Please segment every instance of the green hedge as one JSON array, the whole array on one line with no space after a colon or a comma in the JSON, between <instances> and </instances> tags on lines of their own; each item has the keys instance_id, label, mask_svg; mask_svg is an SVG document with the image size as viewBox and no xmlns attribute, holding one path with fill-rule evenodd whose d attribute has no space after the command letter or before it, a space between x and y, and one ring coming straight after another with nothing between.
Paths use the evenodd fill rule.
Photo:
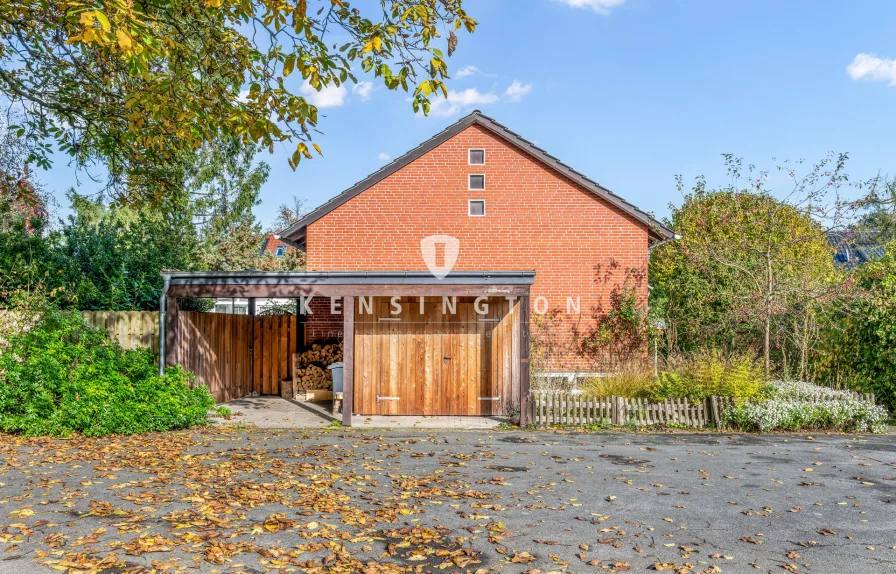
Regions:
<instances>
[{"instance_id":1,"label":"green hedge","mask_svg":"<svg viewBox=\"0 0 896 574\"><path fill-rule=\"evenodd\" d=\"M169 367L161 377L149 350L125 350L115 341L109 339L104 331L87 324L79 314L48 309L30 330L12 337L0 356L0 430L33 436L42 435L64 436L74 433L93 436L161 431L188 427L206 422L209 409L215 405L214 400L204 387L189 388L194 375L178 367Z\"/></svg>"}]
</instances>

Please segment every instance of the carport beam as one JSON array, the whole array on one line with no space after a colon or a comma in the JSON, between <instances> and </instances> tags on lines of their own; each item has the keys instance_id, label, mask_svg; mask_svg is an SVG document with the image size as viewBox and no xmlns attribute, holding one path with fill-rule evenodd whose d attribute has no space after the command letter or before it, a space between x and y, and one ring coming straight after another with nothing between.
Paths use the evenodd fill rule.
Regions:
<instances>
[{"instance_id":1,"label":"carport beam","mask_svg":"<svg viewBox=\"0 0 896 574\"><path fill-rule=\"evenodd\" d=\"M345 296L343 300L343 315L344 319L343 332L343 381L342 424L347 427L352 425L353 397L353 378L354 330L355 296Z\"/></svg>"}]
</instances>

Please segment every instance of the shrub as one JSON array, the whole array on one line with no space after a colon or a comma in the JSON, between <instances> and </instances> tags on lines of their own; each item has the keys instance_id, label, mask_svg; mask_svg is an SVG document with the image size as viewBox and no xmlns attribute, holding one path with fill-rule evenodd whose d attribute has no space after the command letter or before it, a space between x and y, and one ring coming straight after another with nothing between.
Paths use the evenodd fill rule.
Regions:
<instances>
[{"instance_id":1,"label":"shrub","mask_svg":"<svg viewBox=\"0 0 896 574\"><path fill-rule=\"evenodd\" d=\"M95 436L117 433L126 434L176 429L204 423L214 401L205 388L190 388L192 374L178 367L169 367L161 377L149 350L124 350L103 331L87 324L79 314L48 309L31 329L13 336L0 359L0 430L35 435L67 435L74 433Z\"/></svg>"},{"instance_id":2,"label":"shrub","mask_svg":"<svg viewBox=\"0 0 896 574\"><path fill-rule=\"evenodd\" d=\"M704 390L696 386L696 382L680 373L663 371L654 384L644 390L642 395L653 400L663 400L669 398L704 398Z\"/></svg>"},{"instance_id":3,"label":"shrub","mask_svg":"<svg viewBox=\"0 0 896 574\"><path fill-rule=\"evenodd\" d=\"M853 399L829 400L821 402L808 402L785 397L776 397L760 403L749 403L727 409L721 414L724 425L747 431L759 431L782 430L790 431L807 430L827 430L885 432L888 413L886 408L867 402Z\"/></svg>"},{"instance_id":4,"label":"shrub","mask_svg":"<svg viewBox=\"0 0 896 574\"><path fill-rule=\"evenodd\" d=\"M860 400L861 397L856 393L852 391L835 389L801 381L775 381L773 385L775 389L774 394L776 397L806 400Z\"/></svg>"},{"instance_id":5,"label":"shrub","mask_svg":"<svg viewBox=\"0 0 896 574\"><path fill-rule=\"evenodd\" d=\"M670 398L685 398L701 400L713 395L731 397L740 405L749 400L762 398L770 395L772 389L766 381L763 366L757 357L751 353L724 355L717 351L703 351L687 357L674 357L667 360L667 368L652 387L646 390L645 396L654 400L664 400Z\"/></svg>"},{"instance_id":6,"label":"shrub","mask_svg":"<svg viewBox=\"0 0 896 574\"><path fill-rule=\"evenodd\" d=\"M712 395L731 397L739 404L752 400L771 396L772 388L766 381L762 364L754 354L744 354L724 355L717 351L705 351L691 355L667 358L664 370L656 378L653 374L653 366L645 362L630 361L622 368L605 376L587 379L580 388L589 395L602 396L640 397L658 401L674 398L683 398L702 400Z\"/></svg>"},{"instance_id":7,"label":"shrub","mask_svg":"<svg viewBox=\"0 0 896 574\"><path fill-rule=\"evenodd\" d=\"M575 337L579 355L598 364L624 365L642 356L647 346L651 332L648 314L639 298L637 286L644 278L632 269L625 279L624 283L613 288L609 297L609 305L607 309L597 308L594 313L594 326L582 333L575 333Z\"/></svg>"},{"instance_id":8,"label":"shrub","mask_svg":"<svg viewBox=\"0 0 896 574\"><path fill-rule=\"evenodd\" d=\"M839 304L836 309L839 319L831 323L822 333L822 347L817 358L817 379L833 384L875 394L878 402L896 412L896 329L896 242L887 243L884 257L860 265L851 272L851 279L855 280L866 296L848 300Z\"/></svg>"},{"instance_id":9,"label":"shrub","mask_svg":"<svg viewBox=\"0 0 896 574\"><path fill-rule=\"evenodd\" d=\"M580 388L587 394L593 396L606 396L633 397L640 396L653 385L655 380L652 366L638 363L630 363L624 368L600 377L589 377L580 384Z\"/></svg>"}]
</instances>

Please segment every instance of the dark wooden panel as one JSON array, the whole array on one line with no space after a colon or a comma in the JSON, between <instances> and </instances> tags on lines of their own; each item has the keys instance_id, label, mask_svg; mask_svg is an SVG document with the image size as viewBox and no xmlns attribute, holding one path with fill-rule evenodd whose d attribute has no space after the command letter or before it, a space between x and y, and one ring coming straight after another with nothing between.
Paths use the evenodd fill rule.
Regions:
<instances>
[{"instance_id":1,"label":"dark wooden panel","mask_svg":"<svg viewBox=\"0 0 896 574\"><path fill-rule=\"evenodd\" d=\"M245 396L247 388L245 381L249 359L247 340L245 334L249 330L250 318L246 316L184 312L179 312L173 317L177 321L173 336L174 352L178 358L178 364L195 374L195 384L205 386L217 401L223 402Z\"/></svg>"},{"instance_id":2,"label":"dark wooden panel","mask_svg":"<svg viewBox=\"0 0 896 574\"><path fill-rule=\"evenodd\" d=\"M253 334L252 385L254 392L266 395L279 395L281 382L291 376L291 365L297 326L297 318L293 316L257 316L252 318L254 324L249 331Z\"/></svg>"},{"instance_id":3,"label":"dark wooden panel","mask_svg":"<svg viewBox=\"0 0 896 574\"><path fill-rule=\"evenodd\" d=\"M289 376L292 351L295 341L297 323L295 316L254 317L245 315L194 313L179 312L174 317L176 323L170 333L173 344L171 354L177 357L177 363L195 374L197 383L207 387L218 401L227 401L242 397L253 391L263 394L280 394L280 382Z\"/></svg>"}]
</instances>

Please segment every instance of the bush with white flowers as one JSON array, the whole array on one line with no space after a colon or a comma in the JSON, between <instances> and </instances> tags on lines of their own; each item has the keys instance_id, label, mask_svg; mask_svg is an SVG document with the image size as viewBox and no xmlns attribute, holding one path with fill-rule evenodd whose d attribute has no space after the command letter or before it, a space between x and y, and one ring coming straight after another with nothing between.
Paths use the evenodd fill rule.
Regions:
<instances>
[{"instance_id":1,"label":"bush with white flowers","mask_svg":"<svg viewBox=\"0 0 896 574\"><path fill-rule=\"evenodd\" d=\"M886 408L861 399L857 394L846 391L840 391L802 382L776 382L777 391L772 398L761 402L754 402L728 408L722 414L723 424L746 431L796 430L830 430L872 432L885 432L888 415Z\"/></svg>"},{"instance_id":2,"label":"bush with white flowers","mask_svg":"<svg viewBox=\"0 0 896 574\"><path fill-rule=\"evenodd\" d=\"M779 397L806 400L810 401L815 400L862 400L862 396L854 391L834 389L802 381L775 381L771 383L774 388L774 396Z\"/></svg>"}]
</instances>

